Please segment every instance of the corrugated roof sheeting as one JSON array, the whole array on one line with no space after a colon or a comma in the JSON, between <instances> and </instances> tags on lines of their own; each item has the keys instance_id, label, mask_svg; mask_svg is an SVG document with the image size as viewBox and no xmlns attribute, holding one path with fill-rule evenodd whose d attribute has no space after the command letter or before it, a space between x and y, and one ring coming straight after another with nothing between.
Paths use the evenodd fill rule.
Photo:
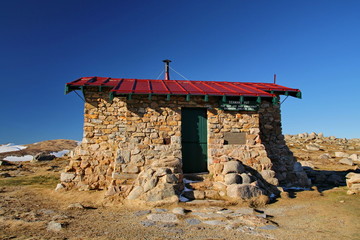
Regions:
<instances>
[{"instance_id":1,"label":"corrugated roof sheeting","mask_svg":"<svg viewBox=\"0 0 360 240\"><path fill-rule=\"evenodd\" d=\"M206 81L173 80L161 80L139 79L109 78L99 77L84 77L68 83L66 84L68 93L78 87L90 86L109 87L113 88L110 91L116 94L160 94L183 95L199 95L228 96L245 96L268 97L274 97L274 93L284 94L282 91L294 96L301 91L299 89L294 89L271 83L260 83L238 82Z\"/></svg>"}]
</instances>

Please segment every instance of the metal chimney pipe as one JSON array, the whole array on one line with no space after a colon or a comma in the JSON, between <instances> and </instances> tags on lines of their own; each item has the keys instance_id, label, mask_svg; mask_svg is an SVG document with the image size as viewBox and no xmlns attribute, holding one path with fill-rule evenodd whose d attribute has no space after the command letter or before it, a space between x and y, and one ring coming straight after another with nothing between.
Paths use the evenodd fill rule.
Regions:
<instances>
[{"instance_id":1,"label":"metal chimney pipe","mask_svg":"<svg viewBox=\"0 0 360 240\"><path fill-rule=\"evenodd\" d=\"M169 73L169 63L172 61L167 59L162 61L165 63L165 80L170 80Z\"/></svg>"},{"instance_id":2,"label":"metal chimney pipe","mask_svg":"<svg viewBox=\"0 0 360 240\"><path fill-rule=\"evenodd\" d=\"M276 74L274 74L274 84L276 84Z\"/></svg>"}]
</instances>

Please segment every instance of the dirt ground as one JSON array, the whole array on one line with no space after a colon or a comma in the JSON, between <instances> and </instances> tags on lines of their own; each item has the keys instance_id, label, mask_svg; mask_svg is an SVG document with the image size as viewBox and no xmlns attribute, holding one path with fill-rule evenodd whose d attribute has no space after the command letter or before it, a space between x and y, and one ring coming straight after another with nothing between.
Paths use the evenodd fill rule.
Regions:
<instances>
[{"instance_id":1,"label":"dirt ground","mask_svg":"<svg viewBox=\"0 0 360 240\"><path fill-rule=\"evenodd\" d=\"M290 192L277 199L272 203L255 210L266 213L266 218L278 226L274 229L264 230L256 229L257 234L252 234L234 229L228 230L222 226L216 226L204 224L192 225L186 223L184 219L192 218L190 213L179 217L181 221L175 224L159 224L152 226L144 226L143 221L147 220L145 215L135 214L141 210L155 210L149 206L125 205L119 202L110 201L104 197L104 191L82 191L54 192L55 187L59 180L60 173L68 163L69 159L65 157L50 161L32 162L21 162L8 166L0 166L0 239L99 239L208 239L333 239L360 239L359 227L360 217L360 195L346 195L347 188L341 185L329 187L319 192L315 186L309 191ZM354 166L332 165L330 160L326 162L316 162L318 171L323 169L336 171L344 173L354 170ZM160 208L170 211L175 207L179 206L194 212L200 209L205 209L206 206L196 206L185 203L180 203L176 206L161 206ZM62 224L62 229L58 231L47 230L48 225L52 220ZM238 205L220 206L232 210L247 207L246 202ZM84 208L69 208L69 204L81 203Z\"/></svg>"},{"instance_id":2,"label":"dirt ground","mask_svg":"<svg viewBox=\"0 0 360 240\"><path fill-rule=\"evenodd\" d=\"M310 191L292 192L289 197L279 198L273 203L259 209L265 212L279 227L273 230L260 230L265 236L256 236L234 230L227 230L220 226L212 226L204 224L194 225L187 225L182 222L173 227L159 226L144 227L141 223L147 217L133 215L137 211L151 208L144 206L129 206L104 200L104 193L100 191L71 191L59 193L53 190L58 182L59 172L66 165L67 160L61 158L50 162L22 163L22 167L18 165L1 167L2 172L6 172L17 177L0 178L0 239L266 239L266 234L273 239L359 239L360 199L358 195L346 195L346 187L337 187L320 193L316 190ZM52 219L62 223L64 228L58 232L47 230L47 225ZM69 204L80 203L86 208L82 209L68 209ZM188 206L185 202L178 204L186 209L194 210L201 207ZM245 206L226 206L229 210ZM175 206L165 206L164 208L171 209ZM190 218L186 214L183 218Z\"/></svg>"}]
</instances>

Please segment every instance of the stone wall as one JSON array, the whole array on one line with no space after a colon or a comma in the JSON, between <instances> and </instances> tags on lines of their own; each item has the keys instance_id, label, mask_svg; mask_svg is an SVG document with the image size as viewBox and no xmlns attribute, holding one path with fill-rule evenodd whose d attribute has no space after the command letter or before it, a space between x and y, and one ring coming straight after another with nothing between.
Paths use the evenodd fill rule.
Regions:
<instances>
[{"instance_id":1,"label":"stone wall","mask_svg":"<svg viewBox=\"0 0 360 240\"><path fill-rule=\"evenodd\" d=\"M290 152L284 145L284 140L281 133L280 112L278 107L264 101L258 112L241 112L220 110L218 104L219 99L215 97L209 97L209 101L205 102L203 97L192 96L189 102L182 96L172 96L168 102L165 96L154 96L150 99L145 95L133 95L131 100L124 97L117 97L110 101L108 91L98 92L98 88L87 87L84 92L86 100L84 114L84 134L82 143L75 150L69 165L61 176L62 183L66 188L91 189L107 189L107 195L117 194L130 199L138 199L148 201L157 201L179 195L183 187L182 179L181 126L181 107L199 107L208 109L208 167L212 181L220 183L222 191L228 187L228 196L232 195L241 187L258 187L265 195L275 192L273 187L279 184L278 180L283 181L292 180L295 161ZM245 132L245 144L225 144L223 135L229 132L234 133ZM286 159L284 166L281 162Z\"/></svg>"}]
</instances>

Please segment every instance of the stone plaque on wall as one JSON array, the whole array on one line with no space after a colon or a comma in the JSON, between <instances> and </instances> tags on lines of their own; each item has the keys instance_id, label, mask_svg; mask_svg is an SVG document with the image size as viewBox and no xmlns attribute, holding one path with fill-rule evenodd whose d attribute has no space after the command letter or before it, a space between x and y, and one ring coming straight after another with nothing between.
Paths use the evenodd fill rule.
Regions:
<instances>
[{"instance_id":1,"label":"stone plaque on wall","mask_svg":"<svg viewBox=\"0 0 360 240\"><path fill-rule=\"evenodd\" d=\"M224 133L224 143L225 145L234 144L246 144L246 133L245 133L239 132L241 133Z\"/></svg>"}]
</instances>

